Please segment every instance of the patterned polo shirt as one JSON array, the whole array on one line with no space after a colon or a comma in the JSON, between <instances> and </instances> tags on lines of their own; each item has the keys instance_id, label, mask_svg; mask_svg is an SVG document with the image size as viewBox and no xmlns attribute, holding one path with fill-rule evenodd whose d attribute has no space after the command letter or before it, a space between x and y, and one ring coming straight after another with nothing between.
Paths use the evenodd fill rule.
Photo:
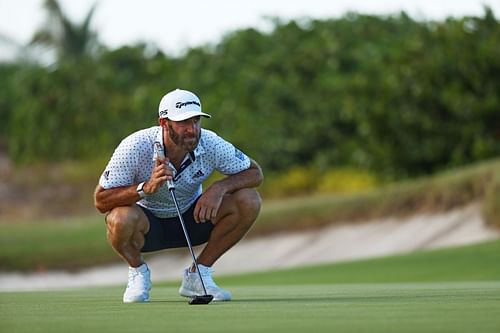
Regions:
<instances>
[{"instance_id":1,"label":"patterned polo shirt","mask_svg":"<svg viewBox=\"0 0 500 333\"><path fill-rule=\"evenodd\" d=\"M170 162L169 166L174 170L175 177L174 181L176 188L176 196L181 212L185 212L202 193L202 182L207 179L214 170L226 175L238 173L251 167L249 157L212 131L201 129L200 141L196 149L187 155L178 171ZM105 170L100 178L99 184L105 189L132 185L148 180L151 176L155 163L155 143L159 143L163 149L162 131L160 125L134 132L123 140L115 150ZM149 210L159 218L176 217L176 210L166 183L157 192L142 199L136 203Z\"/></svg>"}]
</instances>

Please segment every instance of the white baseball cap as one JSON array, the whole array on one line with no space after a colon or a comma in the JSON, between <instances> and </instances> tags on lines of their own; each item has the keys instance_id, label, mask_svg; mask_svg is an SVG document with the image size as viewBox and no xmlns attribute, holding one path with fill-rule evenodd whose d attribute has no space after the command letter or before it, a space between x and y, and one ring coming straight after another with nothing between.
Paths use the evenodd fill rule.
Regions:
<instances>
[{"instance_id":1,"label":"white baseball cap","mask_svg":"<svg viewBox=\"0 0 500 333\"><path fill-rule=\"evenodd\" d=\"M195 94L189 91L180 89L176 89L168 93L164 96L162 98L159 105L159 118L167 118L173 121L182 121L197 116L201 116L209 118L211 117L210 115L202 112L201 102Z\"/></svg>"}]
</instances>

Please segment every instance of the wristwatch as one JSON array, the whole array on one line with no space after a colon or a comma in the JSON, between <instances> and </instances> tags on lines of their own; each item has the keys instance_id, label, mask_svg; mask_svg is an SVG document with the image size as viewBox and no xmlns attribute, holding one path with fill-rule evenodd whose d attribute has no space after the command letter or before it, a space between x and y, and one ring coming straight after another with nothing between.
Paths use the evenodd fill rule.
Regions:
<instances>
[{"instance_id":1,"label":"wristwatch","mask_svg":"<svg viewBox=\"0 0 500 333\"><path fill-rule=\"evenodd\" d=\"M143 189L145 182L141 182L137 187L136 190L139 195L141 199L145 198L146 195Z\"/></svg>"}]
</instances>

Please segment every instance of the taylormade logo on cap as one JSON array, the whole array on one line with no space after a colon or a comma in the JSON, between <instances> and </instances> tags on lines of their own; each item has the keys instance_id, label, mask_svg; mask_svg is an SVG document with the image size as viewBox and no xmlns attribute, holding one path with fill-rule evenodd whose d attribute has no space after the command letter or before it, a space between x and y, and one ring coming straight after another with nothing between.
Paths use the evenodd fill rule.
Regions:
<instances>
[{"instance_id":1,"label":"taylormade logo on cap","mask_svg":"<svg viewBox=\"0 0 500 333\"><path fill-rule=\"evenodd\" d=\"M193 93L186 90L177 89L166 94L161 100L159 106L159 118L167 118L173 121L182 121L197 116L201 116L209 118L211 117L209 114L203 113L201 103L198 97Z\"/></svg>"},{"instance_id":2,"label":"taylormade logo on cap","mask_svg":"<svg viewBox=\"0 0 500 333\"><path fill-rule=\"evenodd\" d=\"M200 103L199 103L195 101L192 101L188 102L177 102L176 104L176 108L180 108L187 105L194 104L195 104L201 107Z\"/></svg>"}]
</instances>

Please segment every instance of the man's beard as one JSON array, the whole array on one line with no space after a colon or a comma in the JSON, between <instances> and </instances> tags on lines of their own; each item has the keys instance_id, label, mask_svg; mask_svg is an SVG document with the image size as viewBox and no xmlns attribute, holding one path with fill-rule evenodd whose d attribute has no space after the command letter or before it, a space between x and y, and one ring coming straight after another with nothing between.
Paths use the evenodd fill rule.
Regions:
<instances>
[{"instance_id":1,"label":"man's beard","mask_svg":"<svg viewBox=\"0 0 500 333\"><path fill-rule=\"evenodd\" d=\"M168 123L168 127L169 131L168 131L170 139L178 146L189 152L192 152L197 147L200 137L200 133L202 132L198 132L195 136L195 140L191 142L187 142L185 141L186 137L176 132L171 125L171 123ZM192 137L187 137L190 138Z\"/></svg>"}]
</instances>

